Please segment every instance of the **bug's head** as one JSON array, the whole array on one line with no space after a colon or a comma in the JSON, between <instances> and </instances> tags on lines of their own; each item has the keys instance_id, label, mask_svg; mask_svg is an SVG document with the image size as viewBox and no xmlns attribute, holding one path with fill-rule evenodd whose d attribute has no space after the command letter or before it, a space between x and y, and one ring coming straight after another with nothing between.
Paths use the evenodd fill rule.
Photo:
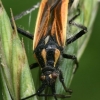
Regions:
<instances>
[{"instance_id":1,"label":"bug's head","mask_svg":"<svg viewBox=\"0 0 100 100\"><path fill-rule=\"evenodd\" d=\"M53 71L54 72L50 71L46 71L46 72L42 74L40 78L43 83L44 81L47 85L51 86L54 82L55 83L56 80L58 75L57 72Z\"/></svg>"}]
</instances>

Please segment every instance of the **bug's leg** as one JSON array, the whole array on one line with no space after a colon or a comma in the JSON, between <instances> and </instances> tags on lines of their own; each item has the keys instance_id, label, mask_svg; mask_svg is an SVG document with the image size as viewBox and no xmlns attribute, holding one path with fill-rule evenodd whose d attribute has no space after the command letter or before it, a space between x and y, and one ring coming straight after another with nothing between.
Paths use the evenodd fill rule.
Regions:
<instances>
[{"instance_id":1,"label":"bug's leg","mask_svg":"<svg viewBox=\"0 0 100 100\"><path fill-rule=\"evenodd\" d=\"M36 61L36 63L34 63L29 66L31 70L32 69L38 67L39 67L39 65Z\"/></svg>"},{"instance_id":2,"label":"bug's leg","mask_svg":"<svg viewBox=\"0 0 100 100\"><path fill-rule=\"evenodd\" d=\"M60 94L56 94L54 95L58 98L70 98L72 96L70 95L66 95Z\"/></svg>"},{"instance_id":3,"label":"bug's leg","mask_svg":"<svg viewBox=\"0 0 100 100\"><path fill-rule=\"evenodd\" d=\"M56 98L70 98L71 96L72 95L67 95L59 94L55 94ZM51 94L40 94L37 96L40 96L51 97L55 95Z\"/></svg>"},{"instance_id":4,"label":"bug's leg","mask_svg":"<svg viewBox=\"0 0 100 100\"><path fill-rule=\"evenodd\" d=\"M18 33L19 33L25 36L26 37L27 37L32 40L33 40L33 35L30 33L18 27L17 28Z\"/></svg>"},{"instance_id":5,"label":"bug's leg","mask_svg":"<svg viewBox=\"0 0 100 100\"><path fill-rule=\"evenodd\" d=\"M18 15L15 16L14 19L17 20L28 14L38 8L40 3L36 3L38 4L32 6L31 8L26 10L27 11L24 11ZM33 35L31 33L27 32L24 30L18 27L17 28L18 33L19 33L33 40ZM12 20L10 19L12 27L13 28Z\"/></svg>"},{"instance_id":6,"label":"bug's leg","mask_svg":"<svg viewBox=\"0 0 100 100\"><path fill-rule=\"evenodd\" d=\"M69 44L73 42L79 38L87 32L87 27L84 26L76 23L72 21L75 20L80 14L80 10L78 8L78 14L73 17L69 22L69 24L74 25L82 29L81 31L68 39L67 38L66 44Z\"/></svg>"},{"instance_id":7,"label":"bug's leg","mask_svg":"<svg viewBox=\"0 0 100 100\"><path fill-rule=\"evenodd\" d=\"M17 28L18 33L19 33L25 36L26 37L27 37L32 40L33 40L33 35L30 33L18 27ZM12 27L13 28L14 28L12 24L11 23Z\"/></svg>"},{"instance_id":8,"label":"bug's leg","mask_svg":"<svg viewBox=\"0 0 100 100\"><path fill-rule=\"evenodd\" d=\"M78 10L78 14L77 14L69 20L69 24L72 24L75 19L80 15L80 9L76 9Z\"/></svg>"},{"instance_id":9,"label":"bug's leg","mask_svg":"<svg viewBox=\"0 0 100 100\"><path fill-rule=\"evenodd\" d=\"M55 100L57 100L57 98L68 98L72 96L70 95L66 95L60 94L56 94L55 86L55 82L51 87L52 91L52 96L54 96ZM68 90L67 92L69 92Z\"/></svg>"},{"instance_id":10,"label":"bug's leg","mask_svg":"<svg viewBox=\"0 0 100 100\"><path fill-rule=\"evenodd\" d=\"M69 0L69 7L71 7L74 1L75 0Z\"/></svg>"},{"instance_id":11,"label":"bug's leg","mask_svg":"<svg viewBox=\"0 0 100 100\"><path fill-rule=\"evenodd\" d=\"M66 54L62 54L63 57L68 59L72 59L76 65L76 67L74 73L75 73L79 66L78 65L77 57L76 57L73 55Z\"/></svg>"},{"instance_id":12,"label":"bug's leg","mask_svg":"<svg viewBox=\"0 0 100 100\"><path fill-rule=\"evenodd\" d=\"M67 39L66 44L69 44L73 42L79 38L86 33L86 30L81 30L80 32L73 36Z\"/></svg>"},{"instance_id":13,"label":"bug's leg","mask_svg":"<svg viewBox=\"0 0 100 100\"><path fill-rule=\"evenodd\" d=\"M71 95L72 91L73 90L68 89L65 85L63 76L61 70L59 70L60 74L59 72L59 79L63 86L66 92L69 92Z\"/></svg>"},{"instance_id":14,"label":"bug's leg","mask_svg":"<svg viewBox=\"0 0 100 100\"><path fill-rule=\"evenodd\" d=\"M41 94L41 92L45 89L46 85L47 84L42 84L40 88L38 89L36 93L29 96L22 99L20 100L25 100L30 98L36 95L41 96L47 96L45 94ZM51 96L51 95L50 94L50 96Z\"/></svg>"},{"instance_id":15,"label":"bug's leg","mask_svg":"<svg viewBox=\"0 0 100 100\"><path fill-rule=\"evenodd\" d=\"M32 40L33 40L33 35L31 33L27 32L24 30L16 26L18 33L19 33L27 37ZM14 30L14 28L13 23L11 18L10 20L11 24L11 25Z\"/></svg>"},{"instance_id":16,"label":"bug's leg","mask_svg":"<svg viewBox=\"0 0 100 100\"><path fill-rule=\"evenodd\" d=\"M24 11L23 11L19 14L15 16L14 17L15 20L21 19L23 17L29 14L34 11L38 8L39 8L40 3L38 1L38 3L34 5L30 8Z\"/></svg>"},{"instance_id":17,"label":"bug's leg","mask_svg":"<svg viewBox=\"0 0 100 100\"><path fill-rule=\"evenodd\" d=\"M43 90L44 90L47 85L48 84L43 83L45 84L42 84L40 88L39 88L35 94L31 94L33 95L20 99L23 100L25 100L30 98L36 95L41 96L47 97L50 96L54 96L55 98L55 100L57 100L57 97L62 98L67 98L71 97L71 95L67 95L57 94L41 94ZM55 92L54 89L53 91Z\"/></svg>"}]
</instances>

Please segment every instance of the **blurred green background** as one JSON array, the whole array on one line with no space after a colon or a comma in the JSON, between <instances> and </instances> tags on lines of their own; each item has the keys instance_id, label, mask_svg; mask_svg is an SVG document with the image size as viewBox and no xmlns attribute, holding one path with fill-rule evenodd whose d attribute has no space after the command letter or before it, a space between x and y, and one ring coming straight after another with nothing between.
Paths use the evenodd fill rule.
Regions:
<instances>
[{"instance_id":1,"label":"blurred green background","mask_svg":"<svg viewBox=\"0 0 100 100\"><path fill-rule=\"evenodd\" d=\"M99 7L95 22L94 22L92 34L91 36L88 44L79 62L79 66L80 66L74 77L71 86L72 91L73 89L73 93L71 98L68 99L73 100L100 100L100 67L100 43L99 45L100 41L100 5L99 3ZM6 1L8 0L2 0L4 6L9 16L10 16L10 12L9 8L12 8L14 15L16 15L25 10L29 8L33 6L32 5L36 4L39 0L22 0L24 1L18 0L12 0ZM36 9L32 14L31 18L32 17L30 25L29 24L29 16L26 16L24 17L20 20L16 21L17 25L23 28L23 27L27 30L28 30L32 33L33 33L35 25L35 21L37 14L38 9ZM25 47L26 49L31 48L32 50L32 41L30 40L28 40L27 44L29 44ZM28 50L27 53L29 57L27 58L32 59L32 51ZM33 61L34 60L29 60L29 63L32 63ZM38 75L36 74L33 76L38 78ZM39 69L34 69L37 70ZM1 98L0 100L2 100Z\"/></svg>"}]
</instances>

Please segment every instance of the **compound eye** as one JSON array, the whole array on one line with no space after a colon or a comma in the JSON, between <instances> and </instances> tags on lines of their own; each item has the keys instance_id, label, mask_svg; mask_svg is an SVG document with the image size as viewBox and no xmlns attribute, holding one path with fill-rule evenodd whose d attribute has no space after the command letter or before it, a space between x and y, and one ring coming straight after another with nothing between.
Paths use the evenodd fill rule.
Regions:
<instances>
[{"instance_id":1,"label":"compound eye","mask_svg":"<svg viewBox=\"0 0 100 100\"><path fill-rule=\"evenodd\" d=\"M55 79L57 78L57 74L56 73L52 73L52 78Z\"/></svg>"},{"instance_id":2,"label":"compound eye","mask_svg":"<svg viewBox=\"0 0 100 100\"><path fill-rule=\"evenodd\" d=\"M43 74L40 78L42 81L45 80L45 76Z\"/></svg>"}]
</instances>

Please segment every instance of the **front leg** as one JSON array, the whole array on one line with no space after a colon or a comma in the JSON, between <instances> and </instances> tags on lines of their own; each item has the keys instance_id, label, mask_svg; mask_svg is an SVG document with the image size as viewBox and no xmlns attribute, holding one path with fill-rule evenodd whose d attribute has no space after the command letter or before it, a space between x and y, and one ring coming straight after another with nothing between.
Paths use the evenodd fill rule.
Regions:
<instances>
[{"instance_id":1,"label":"front leg","mask_svg":"<svg viewBox=\"0 0 100 100\"><path fill-rule=\"evenodd\" d=\"M29 96L21 99L21 100L25 100L30 98L36 95L41 96L47 96L49 95L41 94L43 90L44 90L47 85L46 84L42 84L39 88L36 93Z\"/></svg>"},{"instance_id":2,"label":"front leg","mask_svg":"<svg viewBox=\"0 0 100 100\"><path fill-rule=\"evenodd\" d=\"M63 76L61 70L59 70L59 79L62 84L64 89L65 89L65 91L70 93L71 95L72 91L73 90L68 89L65 85Z\"/></svg>"}]
</instances>

